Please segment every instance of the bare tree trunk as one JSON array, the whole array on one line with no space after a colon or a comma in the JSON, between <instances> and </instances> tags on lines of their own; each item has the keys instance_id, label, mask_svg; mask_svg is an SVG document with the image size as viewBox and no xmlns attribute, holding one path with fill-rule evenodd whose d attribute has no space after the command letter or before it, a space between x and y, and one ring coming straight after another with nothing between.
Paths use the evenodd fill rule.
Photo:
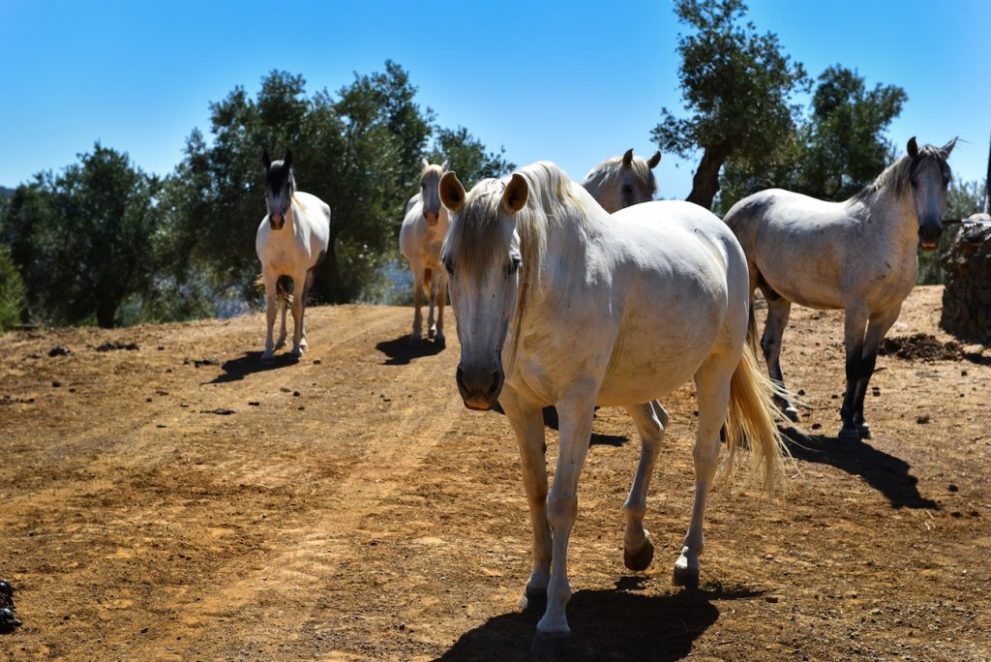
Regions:
<instances>
[{"instance_id":1,"label":"bare tree trunk","mask_svg":"<svg viewBox=\"0 0 991 662\"><path fill-rule=\"evenodd\" d=\"M702 206L707 209L711 209L714 197L719 189L719 172L730 151L723 145L716 146L706 146L698 168L694 176L692 190L686 200Z\"/></svg>"},{"instance_id":2,"label":"bare tree trunk","mask_svg":"<svg viewBox=\"0 0 991 662\"><path fill-rule=\"evenodd\" d=\"M98 303L96 313L97 323L100 328L113 328L117 309L118 307L118 302L109 298L104 298Z\"/></svg>"}]
</instances>

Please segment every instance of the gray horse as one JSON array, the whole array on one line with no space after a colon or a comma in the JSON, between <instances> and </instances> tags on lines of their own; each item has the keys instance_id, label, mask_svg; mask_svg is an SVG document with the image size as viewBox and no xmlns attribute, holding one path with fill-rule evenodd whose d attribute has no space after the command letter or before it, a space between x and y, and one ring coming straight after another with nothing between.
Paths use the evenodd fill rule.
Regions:
<instances>
[{"instance_id":1,"label":"gray horse","mask_svg":"<svg viewBox=\"0 0 991 662\"><path fill-rule=\"evenodd\" d=\"M768 304L768 317L761 343L771 377L783 385L779 354L792 303L819 309L843 309L845 314L846 390L841 411L843 425L839 440L857 440L871 437L863 412L864 396L873 373L879 344L897 318L903 301L916 283L918 245L928 251L937 247L950 172L947 160L957 139L940 148L930 145L919 148L914 137L908 141L907 155L896 161L860 192L844 202L828 202L778 189L762 191L741 200L726 214L725 221L737 236L749 260L751 292L760 287ZM778 403L795 420L798 412L786 401Z\"/></svg>"},{"instance_id":2,"label":"gray horse","mask_svg":"<svg viewBox=\"0 0 991 662\"><path fill-rule=\"evenodd\" d=\"M607 212L612 213L629 206L651 200L656 192L657 186L652 170L658 165L662 156L658 151L648 160L634 155L634 151L631 147L622 157L612 157L595 166L585 177L581 184Z\"/></svg>"}]
</instances>

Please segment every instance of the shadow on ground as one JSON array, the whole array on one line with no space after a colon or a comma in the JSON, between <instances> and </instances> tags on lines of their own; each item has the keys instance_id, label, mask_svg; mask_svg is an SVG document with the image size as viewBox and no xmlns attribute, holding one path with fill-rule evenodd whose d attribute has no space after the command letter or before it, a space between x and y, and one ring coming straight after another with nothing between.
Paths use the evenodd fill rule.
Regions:
<instances>
[{"instance_id":1,"label":"shadow on ground","mask_svg":"<svg viewBox=\"0 0 991 662\"><path fill-rule=\"evenodd\" d=\"M794 457L800 461L831 465L852 475L861 476L866 482L885 496L894 508L940 509L936 502L921 495L917 489L918 479L910 474L910 465L903 460L879 450L864 442L840 442L837 438L823 435L803 436L789 429L786 433L787 445Z\"/></svg>"},{"instance_id":2,"label":"shadow on ground","mask_svg":"<svg viewBox=\"0 0 991 662\"><path fill-rule=\"evenodd\" d=\"M409 335L405 334L394 339L380 342L376 345L376 349L387 356L384 365L406 365L415 359L438 354L446 348L444 346L428 340L423 340L421 344L415 347L409 345Z\"/></svg>"},{"instance_id":3,"label":"shadow on ground","mask_svg":"<svg viewBox=\"0 0 991 662\"><path fill-rule=\"evenodd\" d=\"M621 435L601 434L593 431L590 440L590 446L595 445L604 445L618 447L626 444L629 440L627 436ZM545 427L555 430L559 430L559 421L557 412L555 407L549 406L542 409L543 418ZM502 407L498 403L494 409L497 413L504 415Z\"/></svg>"},{"instance_id":4,"label":"shadow on ground","mask_svg":"<svg viewBox=\"0 0 991 662\"><path fill-rule=\"evenodd\" d=\"M746 589L729 590L708 586L700 590L686 590L664 595L643 595L643 577L624 577L618 581L615 589L577 591L567 606L572 636L566 660L634 660L657 661L678 660L690 655L695 640L717 621L720 611L712 602L723 600L757 599L763 592ZM439 659L444 661L479 660L532 660L529 649L540 614L517 612L494 617L478 627L466 633Z\"/></svg>"},{"instance_id":5,"label":"shadow on ground","mask_svg":"<svg viewBox=\"0 0 991 662\"><path fill-rule=\"evenodd\" d=\"M221 366L223 373L209 382L210 384L225 383L242 380L248 375L255 373L264 372L285 367L299 363L299 359L287 352L274 356L272 360L262 361L260 351L251 351L238 358L225 361Z\"/></svg>"}]
</instances>

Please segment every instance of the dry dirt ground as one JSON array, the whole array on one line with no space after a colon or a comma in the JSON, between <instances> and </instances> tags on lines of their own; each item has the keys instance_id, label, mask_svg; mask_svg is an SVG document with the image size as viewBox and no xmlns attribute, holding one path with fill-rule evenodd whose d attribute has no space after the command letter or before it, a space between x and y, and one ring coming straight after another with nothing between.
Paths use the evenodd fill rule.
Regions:
<instances>
[{"instance_id":1,"label":"dry dirt ground","mask_svg":"<svg viewBox=\"0 0 991 662\"><path fill-rule=\"evenodd\" d=\"M530 536L514 440L504 416L469 412L460 405L453 378L459 352L452 324L448 349L407 350L404 337L413 313L400 307L314 307L307 315L312 349L300 363L258 361L264 322L259 314L231 320L104 331L90 328L6 334L0 340L0 576L12 581L20 629L0 637L0 658L90 660L525 659L537 618L516 609L529 564ZM797 446L786 498L769 502L738 480L717 490L710 506L700 590L672 588L669 575L688 522L692 493L693 399L690 385L665 399L673 420L652 486L646 521L658 547L651 569L635 576L622 567L622 506L640 445L623 410L598 410L592 449L581 483L579 519L570 545L572 656L576 659L991 659L991 421L991 356L974 348L957 360L917 361L882 356L866 406L876 437L863 444L840 445L835 437L843 378L840 313L796 309L785 339L784 368L791 389L805 391L803 422L812 435ZM890 336L937 332L940 288L917 288ZM556 456L556 432L548 431L549 458ZM138 349L95 350L107 342ZM47 356L59 344L72 354Z\"/></svg>"}]
</instances>

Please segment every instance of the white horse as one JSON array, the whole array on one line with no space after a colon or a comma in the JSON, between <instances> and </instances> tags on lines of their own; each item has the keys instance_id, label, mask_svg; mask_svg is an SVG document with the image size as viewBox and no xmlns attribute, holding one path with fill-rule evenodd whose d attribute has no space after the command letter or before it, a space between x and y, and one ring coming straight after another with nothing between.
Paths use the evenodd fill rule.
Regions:
<instances>
[{"instance_id":1,"label":"white horse","mask_svg":"<svg viewBox=\"0 0 991 662\"><path fill-rule=\"evenodd\" d=\"M581 184L607 212L612 213L626 207L651 200L656 193L657 185L652 170L660 163L661 155L658 151L648 160L635 156L631 147L622 157L612 157L595 166L586 176Z\"/></svg>"},{"instance_id":2,"label":"white horse","mask_svg":"<svg viewBox=\"0 0 991 662\"><path fill-rule=\"evenodd\" d=\"M498 403L504 408L518 440L534 538L533 569L525 590L529 605L546 595L547 609L537 626L536 651L553 652L566 643L569 629L564 608L571 594L567 574L567 544L577 513L577 485L589 445L594 406L625 406L643 439L639 465L625 507L624 561L629 569L644 570L653 558L653 545L643 525L648 484L669 416L656 400L693 378L698 396L698 427L694 454L696 478L695 503L684 546L673 570L676 584L697 584L706 498L717 467L721 427L726 423L729 448L739 445L744 434L769 486L781 470L781 439L772 415L772 383L759 371L753 351L746 346L749 299L746 257L728 228L706 209L686 202L649 202L609 215L588 193L553 164L542 161L516 172L510 179L482 181L467 194L453 171L442 177L439 195L453 215L443 254L462 352L455 380L467 408L486 411ZM560 416L560 450L552 488L548 497L542 407L554 404Z\"/></svg>"},{"instance_id":3,"label":"white horse","mask_svg":"<svg viewBox=\"0 0 991 662\"><path fill-rule=\"evenodd\" d=\"M262 158L266 173L266 190L267 214L262 220L256 235L256 253L262 265L262 278L265 287L267 304L267 333L263 360L272 360L274 349L283 347L286 339L286 305L291 302L294 321L293 345L292 356L299 358L307 345L303 316L307 297L313 281L313 270L325 257L329 243L331 214L329 206L317 197L307 193L296 191L292 168L292 152L287 150L284 160L272 162L266 149ZM273 343L273 329L278 305L282 307L281 333L277 343ZM293 280L295 296L289 297L279 280L286 276Z\"/></svg>"},{"instance_id":4,"label":"white horse","mask_svg":"<svg viewBox=\"0 0 991 662\"><path fill-rule=\"evenodd\" d=\"M779 361L781 341L792 303L820 309L843 309L845 313L846 390L841 412L843 423L840 440L857 440L871 436L863 414L864 397L873 372L879 344L897 318L903 301L917 282L917 246L930 251L937 246L950 171L947 160L955 144L955 139L940 149L930 145L919 148L914 137L908 143L908 154L883 171L874 183L846 201L833 203L778 189L762 191L741 200L726 214L725 221L737 236L749 259L751 292L759 287L767 300L768 316L761 343L771 378L784 385ZM794 420L797 412L784 398L778 402Z\"/></svg>"},{"instance_id":5,"label":"white horse","mask_svg":"<svg viewBox=\"0 0 991 662\"><path fill-rule=\"evenodd\" d=\"M440 179L449 166L446 160L440 165L432 165L423 158L420 185L420 192L413 196L406 205L406 214L400 231L399 246L401 252L409 262L413 278L415 313L410 341L412 345L420 345L422 334L422 297L426 293L429 301L428 324L428 337L443 347L445 343L443 320L444 308L447 295L447 278L440 259L441 247L449 225L447 210L441 206L438 191ZM434 319L435 304L437 308L436 325Z\"/></svg>"}]
</instances>

